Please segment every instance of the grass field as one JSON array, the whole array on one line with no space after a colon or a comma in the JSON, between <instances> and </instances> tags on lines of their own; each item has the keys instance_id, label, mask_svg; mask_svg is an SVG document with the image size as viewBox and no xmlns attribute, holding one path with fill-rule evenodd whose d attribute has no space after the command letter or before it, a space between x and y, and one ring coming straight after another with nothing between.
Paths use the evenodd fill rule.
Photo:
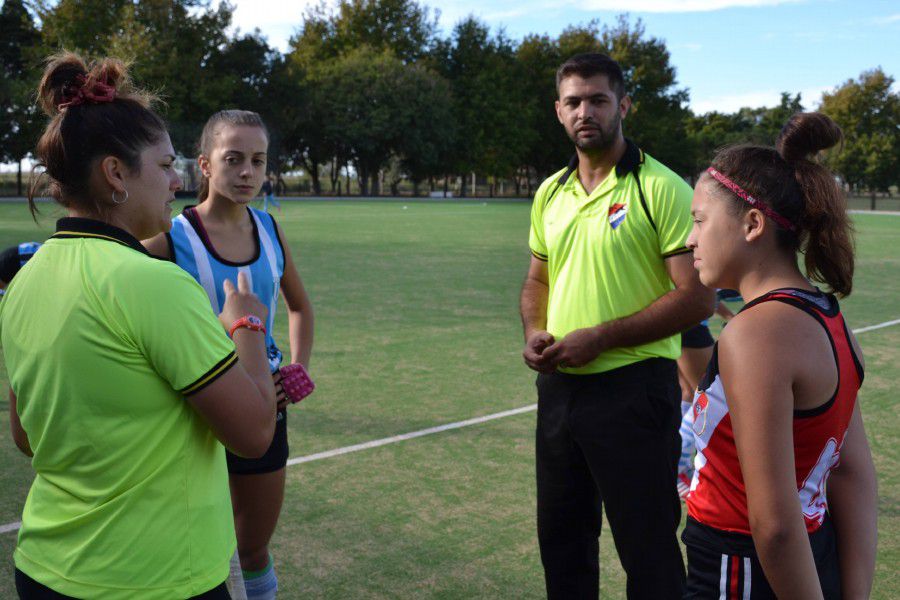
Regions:
<instances>
[{"instance_id":1,"label":"grass field","mask_svg":"<svg viewBox=\"0 0 900 600\"><path fill-rule=\"evenodd\" d=\"M301 456L529 405L535 401L534 378L520 360L521 338L517 309L518 292L528 261L528 204L328 202L286 202L280 220L316 309L316 335L311 372L318 385L317 393L289 411L291 456ZM482 424L289 467L286 503L273 547L283 598L541 598L544 592L534 526L533 439L534 413L528 412ZM878 570L873 597L886 600L900 596L900 448L896 440L900 424L895 388L900 372L900 325L860 334L868 366L861 401L880 479ZM842 304L851 327L857 328L900 318L900 217L857 215L859 258L855 293ZM0 525L18 520L32 474L28 460L17 452L4 425L0 430ZM0 205L0 247L47 236L58 213L47 205L40 229L35 227L23 205ZM601 538L602 597L624 599L624 580L607 530ZM13 597L11 556L16 534L0 533L0 599ZM286 321L282 310L275 335L284 346Z\"/></svg>"}]
</instances>

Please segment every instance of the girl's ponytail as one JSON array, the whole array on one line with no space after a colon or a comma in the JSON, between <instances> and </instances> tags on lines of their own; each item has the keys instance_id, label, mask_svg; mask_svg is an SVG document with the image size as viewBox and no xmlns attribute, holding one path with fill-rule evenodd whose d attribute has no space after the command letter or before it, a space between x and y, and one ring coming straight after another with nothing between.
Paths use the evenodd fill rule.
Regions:
<instances>
[{"instance_id":1,"label":"girl's ponytail","mask_svg":"<svg viewBox=\"0 0 900 600\"><path fill-rule=\"evenodd\" d=\"M719 151L712 163L712 168L752 196L761 200L783 219L786 226L773 222L777 244L787 252L800 252L804 254L806 272L809 277L828 285L834 293L845 297L851 292L854 267L854 249L852 228L846 212L846 200L833 175L815 159L817 153L837 145L842 139L842 131L831 119L821 113L796 113L783 127L775 148L751 145L732 146ZM719 181L720 191L733 199L735 211L744 212L752 206Z\"/></svg>"},{"instance_id":2,"label":"girl's ponytail","mask_svg":"<svg viewBox=\"0 0 900 600\"><path fill-rule=\"evenodd\" d=\"M802 249L806 270L810 276L827 283L835 293L844 296L851 294L854 268L854 247L851 223L846 211L846 199L831 172L815 160L816 154L839 144L842 139L842 132L835 122L821 113L799 113L792 116L783 128L776 145L778 152L794 169L794 176L801 189L804 200L804 206L800 226L803 238Z\"/></svg>"}]
</instances>

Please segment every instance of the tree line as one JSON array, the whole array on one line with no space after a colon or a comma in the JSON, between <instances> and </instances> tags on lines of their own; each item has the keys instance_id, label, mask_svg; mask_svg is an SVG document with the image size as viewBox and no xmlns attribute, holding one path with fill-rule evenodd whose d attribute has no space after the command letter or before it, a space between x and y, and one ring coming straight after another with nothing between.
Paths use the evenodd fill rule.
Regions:
<instances>
[{"instance_id":1,"label":"tree line","mask_svg":"<svg viewBox=\"0 0 900 600\"><path fill-rule=\"evenodd\" d=\"M626 133L648 152L689 179L705 167L717 147L740 140L771 144L789 115L804 108L801 96L784 93L778 106L698 115L689 110L689 91L679 85L664 41L646 33L642 23L622 16L613 22L572 25L555 37L533 34L516 41L472 16L459 21L447 36L440 32L437 13L413 0L341 0L333 9L323 4L306 9L285 53L271 47L261 31L228 33L234 8L223 2L214 8L209 0L35 0L6 0L0 10L0 162L21 162L32 151L45 121L32 101L44 57L64 47L91 56L113 55L133 62L132 74L137 83L161 94L176 151L194 157L200 132L207 116L226 107L259 111L270 129L270 166L277 173L300 169L309 174L313 194L349 192L352 176L361 195L397 194L401 182L410 182L416 195L424 185L432 190L456 183L458 195L470 195L475 173L494 194L497 181L514 186L516 195L531 194L537 181L564 166L573 150L554 114L556 67L573 53L595 51L607 53L622 65L634 107L625 122ZM892 91L893 78L876 67L824 94L816 107L842 126L847 137L842 149L827 156L830 164L852 191L886 191L900 182L900 94Z\"/></svg>"}]
</instances>

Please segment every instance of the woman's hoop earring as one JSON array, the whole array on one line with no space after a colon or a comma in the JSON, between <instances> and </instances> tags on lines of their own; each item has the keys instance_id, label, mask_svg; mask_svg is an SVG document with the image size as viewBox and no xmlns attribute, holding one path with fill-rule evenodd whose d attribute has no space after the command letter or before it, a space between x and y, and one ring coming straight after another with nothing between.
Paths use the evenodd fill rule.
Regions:
<instances>
[{"instance_id":1,"label":"woman's hoop earring","mask_svg":"<svg viewBox=\"0 0 900 600\"><path fill-rule=\"evenodd\" d=\"M119 205L125 203L128 199L129 195L127 190L123 190L125 195L123 199L121 201L116 199L116 190L113 190L111 195L112 197L112 202L115 204Z\"/></svg>"}]
</instances>

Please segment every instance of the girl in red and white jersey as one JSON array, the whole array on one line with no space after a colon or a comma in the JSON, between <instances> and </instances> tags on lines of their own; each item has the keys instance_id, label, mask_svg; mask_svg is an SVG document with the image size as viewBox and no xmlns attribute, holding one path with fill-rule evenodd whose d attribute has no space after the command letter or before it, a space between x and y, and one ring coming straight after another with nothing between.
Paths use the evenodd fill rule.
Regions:
<instances>
[{"instance_id":1,"label":"girl in red and white jersey","mask_svg":"<svg viewBox=\"0 0 900 600\"><path fill-rule=\"evenodd\" d=\"M688 239L701 280L706 286L739 290L748 303L723 331L691 409L698 453L688 503L689 518L682 538L687 545L689 568L687 598L779 598L795 600L829 598L868 598L873 578L876 541L876 480L856 395L863 378L862 355L841 314L835 296L818 291L809 278L828 284L834 294L845 296L851 292L854 260L851 230L842 194L829 170L815 162L815 154L840 142L841 130L828 117L815 113L795 114L784 127L775 148L744 145L721 150L698 183L693 200L694 229ZM806 276L798 267L797 252L804 254Z\"/></svg>"}]
</instances>

